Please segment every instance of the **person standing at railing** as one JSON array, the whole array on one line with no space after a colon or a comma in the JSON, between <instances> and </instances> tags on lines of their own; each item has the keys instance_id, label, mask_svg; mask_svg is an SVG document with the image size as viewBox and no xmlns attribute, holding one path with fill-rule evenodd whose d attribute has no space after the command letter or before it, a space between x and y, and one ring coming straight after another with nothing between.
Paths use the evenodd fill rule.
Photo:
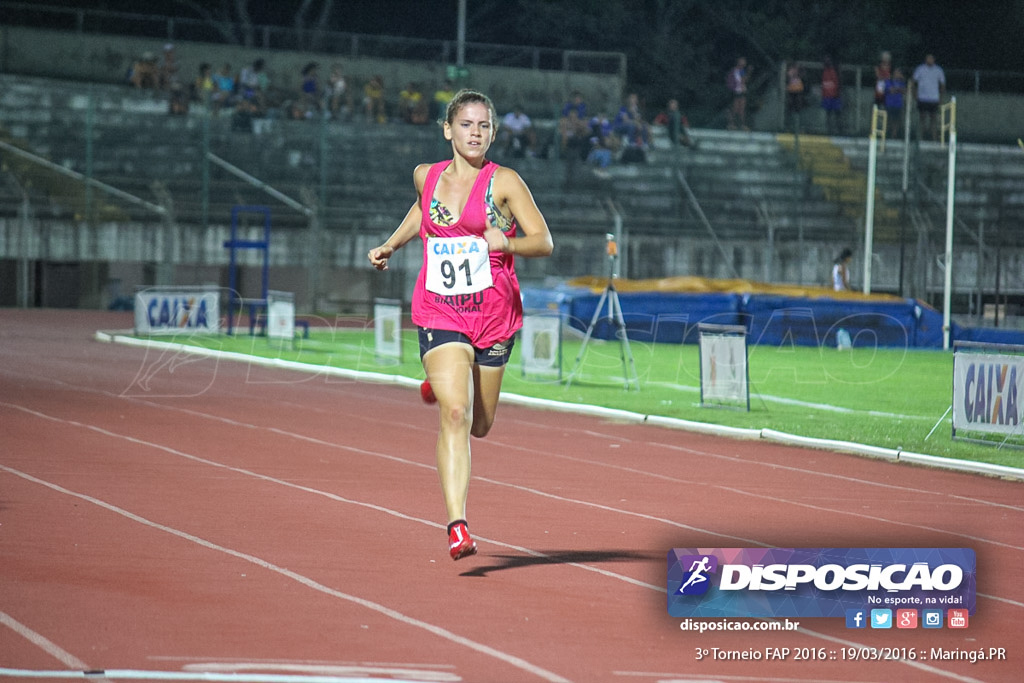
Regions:
<instances>
[{"instance_id":1,"label":"person standing at railing","mask_svg":"<svg viewBox=\"0 0 1024 683\"><path fill-rule=\"evenodd\" d=\"M842 131L841 118L842 106L840 80L838 70L830 57L826 56L824 60L824 64L821 79L821 106L825 113L826 121L826 130L828 135L840 135Z\"/></svg>"},{"instance_id":2,"label":"person standing at railing","mask_svg":"<svg viewBox=\"0 0 1024 683\"><path fill-rule=\"evenodd\" d=\"M924 62L917 67L912 76L912 82L918 108L920 125L919 139L939 140L939 131L938 118L940 104L945 93L946 81L943 69L937 65L933 54L926 54Z\"/></svg>"},{"instance_id":3,"label":"person standing at railing","mask_svg":"<svg viewBox=\"0 0 1024 683\"><path fill-rule=\"evenodd\" d=\"M888 50L880 53L879 60L875 67L875 73L876 81L874 93L874 103L881 108L884 106L885 82L891 77L892 71L891 54Z\"/></svg>"},{"instance_id":4,"label":"person standing at railing","mask_svg":"<svg viewBox=\"0 0 1024 683\"><path fill-rule=\"evenodd\" d=\"M898 138L903 133L904 103L907 85L902 69L897 67L894 71L892 77L886 81L885 96L885 108L887 112L888 128L887 135L891 138Z\"/></svg>"},{"instance_id":5,"label":"person standing at railing","mask_svg":"<svg viewBox=\"0 0 1024 683\"><path fill-rule=\"evenodd\" d=\"M497 131L497 115L490 98L480 92L462 89L449 104L443 126L444 138L452 143L452 160L417 166L413 175L417 198L400 225L383 244L369 251L368 258L373 268L384 270L397 249L419 237L423 244L422 264L412 297L412 318L418 329L421 358L428 379L420 389L425 401L439 404L440 425L436 448L436 461L448 518L449 554L455 560L476 553L476 544L467 530L466 507L470 477L470 436L484 437L493 426L504 370L512 350L515 332L522 326L522 303L513 257L542 257L550 255L553 245L548 226L524 180L512 169L501 167L486 158Z\"/></svg>"},{"instance_id":6,"label":"person standing at railing","mask_svg":"<svg viewBox=\"0 0 1024 683\"><path fill-rule=\"evenodd\" d=\"M751 69L748 65L745 57L739 56L733 68L727 73L726 84L731 97L730 107L728 111L728 130L735 130L739 128L743 130L749 130L746 119L747 99L747 86L751 73Z\"/></svg>"},{"instance_id":7,"label":"person standing at railing","mask_svg":"<svg viewBox=\"0 0 1024 683\"><path fill-rule=\"evenodd\" d=\"M790 121L794 134L800 134L800 115L805 103L805 87L803 70L796 61L788 61L786 65L786 102L785 109Z\"/></svg>"}]
</instances>

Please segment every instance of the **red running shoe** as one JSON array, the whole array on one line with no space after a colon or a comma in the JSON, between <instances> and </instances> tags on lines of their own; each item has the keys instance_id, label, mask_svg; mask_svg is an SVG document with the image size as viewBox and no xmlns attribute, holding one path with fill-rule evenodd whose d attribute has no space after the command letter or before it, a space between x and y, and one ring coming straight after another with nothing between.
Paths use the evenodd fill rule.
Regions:
<instances>
[{"instance_id":1,"label":"red running shoe","mask_svg":"<svg viewBox=\"0 0 1024 683\"><path fill-rule=\"evenodd\" d=\"M425 380L421 384L420 388L422 400L428 404L434 404L437 400L429 382Z\"/></svg>"},{"instance_id":2,"label":"red running shoe","mask_svg":"<svg viewBox=\"0 0 1024 683\"><path fill-rule=\"evenodd\" d=\"M465 521L459 520L448 525L450 554L453 560L458 560L463 557L475 554L477 551L477 546L469 534L467 525Z\"/></svg>"}]
</instances>

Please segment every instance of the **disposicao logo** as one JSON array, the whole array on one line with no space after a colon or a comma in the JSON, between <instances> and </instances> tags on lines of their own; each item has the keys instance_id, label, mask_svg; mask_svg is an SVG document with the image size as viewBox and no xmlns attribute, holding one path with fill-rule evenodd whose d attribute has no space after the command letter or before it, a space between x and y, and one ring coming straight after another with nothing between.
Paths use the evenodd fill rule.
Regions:
<instances>
[{"instance_id":1,"label":"disposicao logo","mask_svg":"<svg viewBox=\"0 0 1024 683\"><path fill-rule=\"evenodd\" d=\"M956 607L972 614L975 604L975 556L973 550L962 548L733 548L699 549L672 549L668 554L668 611L674 617L843 617L849 620L855 611L861 611L865 622L870 611L872 628L884 627L873 622L874 610L913 609Z\"/></svg>"},{"instance_id":2,"label":"disposicao logo","mask_svg":"<svg viewBox=\"0 0 1024 683\"><path fill-rule=\"evenodd\" d=\"M692 555L680 557L680 562L689 568L683 577L682 583L678 590L679 595L700 595L706 593L711 584L709 575L716 572L719 560L713 555Z\"/></svg>"}]
</instances>

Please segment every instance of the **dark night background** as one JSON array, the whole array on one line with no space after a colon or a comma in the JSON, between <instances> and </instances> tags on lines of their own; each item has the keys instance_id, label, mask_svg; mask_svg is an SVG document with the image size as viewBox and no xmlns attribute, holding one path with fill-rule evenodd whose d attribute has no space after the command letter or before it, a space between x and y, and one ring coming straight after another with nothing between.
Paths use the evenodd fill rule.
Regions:
<instances>
[{"instance_id":1,"label":"dark night background","mask_svg":"<svg viewBox=\"0 0 1024 683\"><path fill-rule=\"evenodd\" d=\"M617 7L623 16L653 16L674 5L678 13L702 13L740 16L744 14L806 17L809 8L824 8L827 12L852 17L875 15L880 25L908 31L911 39L906 46L916 52L934 51L943 65L958 68L1016 71L1022 69L1020 48L1024 29L1024 0L996 0L992 1L934 0L923 2L872 0L866 2L790 0L786 2L731 0L665 0L658 2L639 0L573 0L507 1L468 0L469 41L560 47L579 41L575 48L631 51L635 46L634 36L606 24L600 45L593 44L592 18L615 16ZM330 28L350 32L447 39L455 39L457 0L334 0L330 14ZM160 3L141 3L136 0L65 0L51 4L152 14L198 17L195 6L217 11L223 6L233 9L237 0L166 0ZM303 0L247 0L248 11L254 23L291 26ZM851 62L864 45L835 46L836 57ZM544 15L550 26L530 25L530 14ZM317 14L324 3L320 0L308 2L310 16ZM797 59L816 59L818 54L794 54ZM563 21L551 22L550 15L560 16Z\"/></svg>"},{"instance_id":2,"label":"dark night background","mask_svg":"<svg viewBox=\"0 0 1024 683\"><path fill-rule=\"evenodd\" d=\"M820 61L828 54L841 64L873 65L882 49L892 51L894 65L912 69L931 51L949 76L955 70L1024 72L1020 47L1024 30L1024 0L900 2L893 0L526 0L467 0L467 42L622 52L628 56L628 87L650 103L677 96L689 107L715 106L711 93L719 94L724 73L741 53L764 78L786 60ZM230 22L324 29L338 31L445 40L456 39L458 0L169 0L148 4L135 0L65 0L57 5Z\"/></svg>"}]
</instances>

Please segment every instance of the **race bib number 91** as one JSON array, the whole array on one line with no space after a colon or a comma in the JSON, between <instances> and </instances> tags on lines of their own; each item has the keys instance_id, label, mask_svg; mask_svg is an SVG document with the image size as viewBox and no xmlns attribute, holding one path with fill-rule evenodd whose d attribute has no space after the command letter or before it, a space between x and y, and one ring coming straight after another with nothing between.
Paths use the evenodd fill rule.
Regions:
<instances>
[{"instance_id":1,"label":"race bib number 91","mask_svg":"<svg viewBox=\"0 0 1024 683\"><path fill-rule=\"evenodd\" d=\"M443 295L456 295L476 293L492 286L493 282L487 243L483 238L467 236L463 237L432 237L427 239L427 261L426 290Z\"/></svg>"}]
</instances>

